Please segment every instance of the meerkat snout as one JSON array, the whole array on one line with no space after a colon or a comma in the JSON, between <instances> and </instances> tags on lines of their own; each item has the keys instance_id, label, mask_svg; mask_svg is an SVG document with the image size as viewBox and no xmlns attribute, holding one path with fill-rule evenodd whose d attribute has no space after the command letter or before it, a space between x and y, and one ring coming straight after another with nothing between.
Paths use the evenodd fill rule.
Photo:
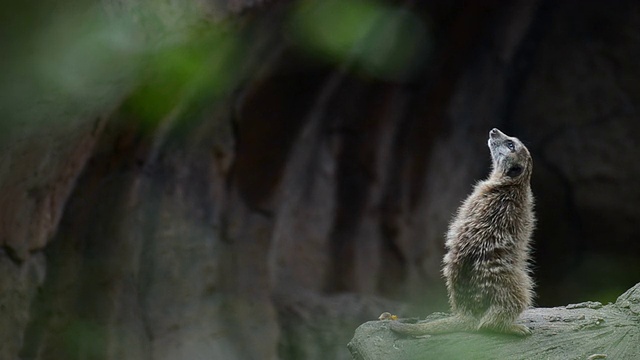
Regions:
<instances>
[{"instance_id":1,"label":"meerkat snout","mask_svg":"<svg viewBox=\"0 0 640 360\"><path fill-rule=\"evenodd\" d=\"M498 145L503 141L501 140L507 139L507 136L498 129L497 128L493 128L489 133L488 145L490 148Z\"/></svg>"},{"instance_id":2,"label":"meerkat snout","mask_svg":"<svg viewBox=\"0 0 640 360\"><path fill-rule=\"evenodd\" d=\"M507 179L515 180L525 175L530 176L531 170L531 157L526 148L518 138L510 137L503 133L498 128L493 128L489 133L488 145L490 149L494 174L498 177L504 176Z\"/></svg>"}]
</instances>

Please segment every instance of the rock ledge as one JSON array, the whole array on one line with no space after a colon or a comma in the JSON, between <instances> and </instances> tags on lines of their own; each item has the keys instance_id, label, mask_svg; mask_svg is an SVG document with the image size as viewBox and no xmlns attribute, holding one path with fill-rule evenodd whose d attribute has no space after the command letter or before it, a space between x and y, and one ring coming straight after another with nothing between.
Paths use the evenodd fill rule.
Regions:
<instances>
[{"instance_id":1,"label":"rock ledge","mask_svg":"<svg viewBox=\"0 0 640 360\"><path fill-rule=\"evenodd\" d=\"M615 303L606 305L591 301L554 308L535 308L525 311L520 318L519 322L533 329L533 335L525 338L520 338L498 334L476 333L458 333L426 336L420 338L404 337L394 333L389 329L389 321L372 321L362 324L356 331L348 347L354 360L396 359L400 360L427 359L600 359L640 359L640 282L619 297Z\"/></svg>"}]
</instances>

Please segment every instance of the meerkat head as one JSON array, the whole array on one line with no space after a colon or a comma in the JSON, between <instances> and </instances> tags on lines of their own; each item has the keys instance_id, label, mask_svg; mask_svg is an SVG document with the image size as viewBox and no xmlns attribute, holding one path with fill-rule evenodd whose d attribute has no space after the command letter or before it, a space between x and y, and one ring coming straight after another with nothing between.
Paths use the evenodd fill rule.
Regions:
<instances>
[{"instance_id":1,"label":"meerkat head","mask_svg":"<svg viewBox=\"0 0 640 360\"><path fill-rule=\"evenodd\" d=\"M509 137L494 127L489 133L488 145L491 153L493 170L492 175L508 180L508 182L518 182L529 179L532 171L532 162L530 154L528 150L520 140L514 137Z\"/></svg>"}]
</instances>

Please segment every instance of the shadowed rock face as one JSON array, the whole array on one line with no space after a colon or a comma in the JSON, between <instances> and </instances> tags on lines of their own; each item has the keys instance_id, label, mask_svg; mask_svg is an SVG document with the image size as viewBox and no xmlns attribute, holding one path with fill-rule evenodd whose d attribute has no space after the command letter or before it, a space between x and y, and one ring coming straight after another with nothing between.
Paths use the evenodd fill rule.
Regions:
<instances>
[{"instance_id":1,"label":"shadowed rock face","mask_svg":"<svg viewBox=\"0 0 640 360\"><path fill-rule=\"evenodd\" d=\"M408 79L388 79L361 72L352 58L336 65L313 57L292 41L289 18L294 2L214 1L211 9L199 2L163 7L151 18L145 4L108 2L96 11L101 15L126 14L137 28L130 36L116 37L118 49L127 49L127 39L139 49L107 60L107 67L79 67L101 76L82 79L80 90L60 87L34 69L18 81L10 70L0 84L0 344L0 358L51 359L179 359L250 359L350 357L344 346L356 326L398 306L380 297L419 303L425 312L447 307L440 273L444 232L458 204L490 169L485 133L495 126L523 140L535 158L532 182L539 227L534 234L538 304L549 305L592 299L606 302L637 281L638 230L640 190L637 186L640 127L634 105L639 102L639 5L632 1L609 4L588 0L579 9L541 0L500 6L485 2L461 8L455 4L416 4L409 9L428 25L433 40L431 57ZM153 73L148 80L136 55L145 41L157 41L161 50L174 37L155 39L157 22L174 24L193 14L236 21L243 54L233 62L240 70L226 91L193 91L200 96L159 101L170 109L151 124L134 106L148 88L175 89L181 87ZM27 63L17 50L15 58L3 59L8 65ZM48 54L46 64L71 59ZM75 64L92 63L90 55Z\"/></svg>"}]
</instances>

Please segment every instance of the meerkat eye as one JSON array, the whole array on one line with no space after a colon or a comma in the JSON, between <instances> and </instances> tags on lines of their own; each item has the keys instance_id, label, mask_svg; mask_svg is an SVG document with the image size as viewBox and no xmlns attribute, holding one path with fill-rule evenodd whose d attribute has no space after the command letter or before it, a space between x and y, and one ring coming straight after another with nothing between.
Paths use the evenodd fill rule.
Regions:
<instances>
[{"instance_id":1,"label":"meerkat eye","mask_svg":"<svg viewBox=\"0 0 640 360\"><path fill-rule=\"evenodd\" d=\"M505 143L508 148L512 151L516 150L515 149L515 145L513 141L509 140L508 139Z\"/></svg>"}]
</instances>

